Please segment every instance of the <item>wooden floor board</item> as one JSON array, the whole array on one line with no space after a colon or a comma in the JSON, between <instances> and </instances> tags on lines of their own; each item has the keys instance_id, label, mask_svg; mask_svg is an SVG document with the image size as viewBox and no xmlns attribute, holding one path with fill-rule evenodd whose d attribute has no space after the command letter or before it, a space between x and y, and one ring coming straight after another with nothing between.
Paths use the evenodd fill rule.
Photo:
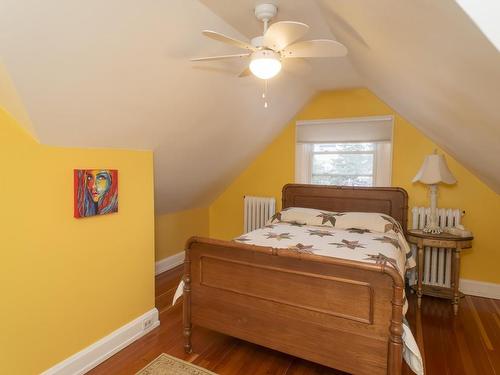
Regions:
<instances>
[{"instance_id":1,"label":"wooden floor board","mask_svg":"<svg viewBox=\"0 0 500 375\"><path fill-rule=\"evenodd\" d=\"M258 375L340 375L345 373L233 338L199 327L193 327L193 354L186 354L183 350L182 321L182 307L180 303L172 307L171 300L182 274L182 266L156 276L156 301L160 314L161 326L118 353L94 369L88 374L125 375L134 374L163 352L188 361L219 374ZM448 301L430 297L423 297L421 310L417 309L415 295L409 295L409 309L406 316L416 339L421 347L424 356L427 375L500 375L500 300L466 296L461 302L458 316L454 316L451 305ZM413 374L406 364L403 365L403 375Z\"/></svg>"},{"instance_id":2,"label":"wooden floor board","mask_svg":"<svg viewBox=\"0 0 500 375\"><path fill-rule=\"evenodd\" d=\"M482 327L481 330L483 341L487 349L487 353L491 367L494 369L500 369L500 331L497 327L497 322L495 321L496 311L493 309L489 299L478 297L469 297L472 299L477 315Z\"/></svg>"},{"instance_id":3,"label":"wooden floor board","mask_svg":"<svg viewBox=\"0 0 500 375\"><path fill-rule=\"evenodd\" d=\"M493 369L488 356L488 350L481 332L481 325L478 325L474 304L472 297L466 296L462 302L461 307L460 305L461 310L459 314L464 324L464 329L466 340L466 344L472 355L473 360L473 364L476 369L477 374L496 374L500 373L500 369Z\"/></svg>"}]
</instances>

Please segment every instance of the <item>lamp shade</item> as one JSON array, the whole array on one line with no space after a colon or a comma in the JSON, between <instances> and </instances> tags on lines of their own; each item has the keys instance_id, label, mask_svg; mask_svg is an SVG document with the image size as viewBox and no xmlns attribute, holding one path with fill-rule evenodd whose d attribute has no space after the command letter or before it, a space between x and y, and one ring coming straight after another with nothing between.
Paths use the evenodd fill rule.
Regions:
<instances>
[{"instance_id":1,"label":"lamp shade","mask_svg":"<svg viewBox=\"0 0 500 375\"><path fill-rule=\"evenodd\" d=\"M420 169L415 177L414 176L413 183L418 181L425 184L436 184L440 183L453 184L457 182L455 178L451 172L448 167L445 159L443 155L431 154L426 157Z\"/></svg>"}]
</instances>

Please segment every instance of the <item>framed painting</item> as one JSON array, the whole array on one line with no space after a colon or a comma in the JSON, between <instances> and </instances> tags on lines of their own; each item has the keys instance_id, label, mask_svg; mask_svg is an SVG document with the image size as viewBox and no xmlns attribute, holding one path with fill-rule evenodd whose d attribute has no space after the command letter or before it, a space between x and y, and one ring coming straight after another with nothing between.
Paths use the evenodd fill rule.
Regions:
<instances>
[{"instance_id":1,"label":"framed painting","mask_svg":"<svg viewBox=\"0 0 500 375\"><path fill-rule=\"evenodd\" d=\"M118 171L111 169L74 169L74 217L79 218L114 213L118 211Z\"/></svg>"}]
</instances>

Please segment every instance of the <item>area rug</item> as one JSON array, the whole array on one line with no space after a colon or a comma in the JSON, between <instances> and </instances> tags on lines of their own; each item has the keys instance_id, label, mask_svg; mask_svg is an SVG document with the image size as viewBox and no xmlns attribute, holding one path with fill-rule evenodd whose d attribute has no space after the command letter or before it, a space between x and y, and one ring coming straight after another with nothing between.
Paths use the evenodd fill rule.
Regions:
<instances>
[{"instance_id":1,"label":"area rug","mask_svg":"<svg viewBox=\"0 0 500 375\"><path fill-rule=\"evenodd\" d=\"M135 374L137 375L216 375L215 373L194 365L190 363L163 353L155 359L144 368Z\"/></svg>"}]
</instances>

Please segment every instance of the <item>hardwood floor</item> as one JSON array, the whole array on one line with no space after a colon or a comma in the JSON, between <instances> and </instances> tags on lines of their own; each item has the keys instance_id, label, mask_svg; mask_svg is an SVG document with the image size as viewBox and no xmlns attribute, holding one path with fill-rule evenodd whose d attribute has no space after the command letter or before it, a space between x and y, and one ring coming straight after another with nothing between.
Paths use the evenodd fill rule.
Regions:
<instances>
[{"instance_id":1,"label":"hardwood floor","mask_svg":"<svg viewBox=\"0 0 500 375\"><path fill-rule=\"evenodd\" d=\"M198 327L194 327L193 340L194 353L188 355L183 352L183 343L181 322L182 304L170 307L171 300L181 276L182 267L160 274L156 279L156 305L160 313L161 326L118 353L93 370L88 374L133 374L139 370L163 352L183 359L222 375L227 374L311 375L344 374L338 371ZM426 374L431 375L451 374L449 375L472 374L482 375L495 374L500 375L500 300L466 296L461 302L458 316L454 317L451 304L447 301L429 297L423 297L421 311L417 313L415 295L409 295L410 305L407 318L425 358ZM404 363L403 374L413 374Z\"/></svg>"}]
</instances>

